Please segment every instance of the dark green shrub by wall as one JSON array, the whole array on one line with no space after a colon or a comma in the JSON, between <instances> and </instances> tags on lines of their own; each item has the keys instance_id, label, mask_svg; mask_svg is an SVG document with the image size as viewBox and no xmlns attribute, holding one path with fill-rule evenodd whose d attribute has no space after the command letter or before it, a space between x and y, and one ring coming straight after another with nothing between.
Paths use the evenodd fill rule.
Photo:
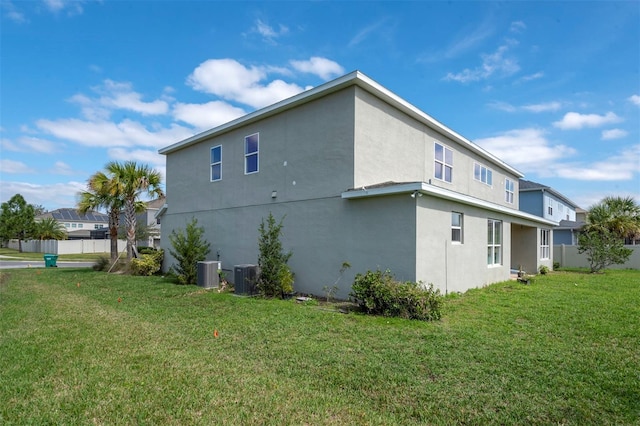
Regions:
<instances>
[{"instance_id":1,"label":"dark green shrub by wall","mask_svg":"<svg viewBox=\"0 0 640 426\"><path fill-rule=\"evenodd\" d=\"M428 321L441 319L442 298L438 289L433 288L433 284L427 284L411 282L401 282L396 280L389 270L384 271L368 271L364 274L357 274L350 295L351 299L359 305L365 312L376 315L390 316Z\"/></svg>"}]
</instances>

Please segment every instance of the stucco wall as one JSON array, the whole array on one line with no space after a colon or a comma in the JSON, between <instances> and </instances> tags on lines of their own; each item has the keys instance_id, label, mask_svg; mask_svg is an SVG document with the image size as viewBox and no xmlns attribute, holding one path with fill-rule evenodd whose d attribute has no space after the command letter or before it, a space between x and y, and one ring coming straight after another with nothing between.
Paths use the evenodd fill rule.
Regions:
<instances>
[{"instance_id":1,"label":"stucco wall","mask_svg":"<svg viewBox=\"0 0 640 426\"><path fill-rule=\"evenodd\" d=\"M359 200L344 200L338 197L283 203L257 205L203 212L175 214L166 214L163 223L163 229L184 228L193 215L198 221L198 225L205 228L204 238L211 243L211 252L207 260L221 260L223 270L231 271L234 265L258 262L258 225L271 212L278 221L284 217L282 242L284 249L293 252L289 264L295 275L294 289L298 292L322 295L324 286L332 286L339 276L339 271L343 262L349 262L352 266L344 274L339 283L338 297L347 298L355 274L377 269L390 269L402 280L415 280L415 219L413 201L409 196ZM165 260L165 268L169 267L174 261L167 250ZM163 244L169 238L162 238Z\"/></svg>"},{"instance_id":2,"label":"stucco wall","mask_svg":"<svg viewBox=\"0 0 640 426\"><path fill-rule=\"evenodd\" d=\"M387 104L362 89L358 89L355 107L355 188L388 181L401 182L430 182L434 185L512 208L518 209L518 177L504 169ZM451 184L434 178L434 146L435 140L453 150L453 178ZM490 186L474 179L474 166L476 162L492 170L494 183ZM513 205L505 201L505 178L511 179L515 186Z\"/></svg>"},{"instance_id":3,"label":"stucco wall","mask_svg":"<svg viewBox=\"0 0 640 426\"><path fill-rule=\"evenodd\" d=\"M465 291L469 289L509 279L510 271L510 247L511 235L509 218L497 213L491 213L478 208L438 198L426 197L418 197L417 221L418 237L416 245L417 259L416 275L418 280L433 284L443 292ZM503 235L502 242L502 266L487 266L487 222L489 218L503 221L502 226ZM451 212L463 213L463 244L451 242Z\"/></svg>"}]
</instances>

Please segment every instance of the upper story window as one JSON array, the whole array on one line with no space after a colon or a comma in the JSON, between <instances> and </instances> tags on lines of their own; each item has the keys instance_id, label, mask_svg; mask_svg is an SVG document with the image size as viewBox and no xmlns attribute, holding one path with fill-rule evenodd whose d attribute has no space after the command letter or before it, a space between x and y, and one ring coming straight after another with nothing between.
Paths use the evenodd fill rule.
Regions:
<instances>
[{"instance_id":1,"label":"upper story window","mask_svg":"<svg viewBox=\"0 0 640 426\"><path fill-rule=\"evenodd\" d=\"M221 171L222 173L222 164L221 151L222 147L219 145L211 148L210 157L211 170L210 179L212 181L217 181L221 180L222 176Z\"/></svg>"},{"instance_id":2,"label":"upper story window","mask_svg":"<svg viewBox=\"0 0 640 426\"><path fill-rule=\"evenodd\" d=\"M259 160L258 156L259 150L259 133L256 133L249 136L245 137L245 174L249 174L258 172L259 168Z\"/></svg>"},{"instance_id":3,"label":"upper story window","mask_svg":"<svg viewBox=\"0 0 640 426\"><path fill-rule=\"evenodd\" d=\"M509 179L505 179L505 201L508 203L513 204L514 202L514 196L515 186L514 181Z\"/></svg>"},{"instance_id":4,"label":"upper story window","mask_svg":"<svg viewBox=\"0 0 640 426\"><path fill-rule=\"evenodd\" d=\"M435 145L435 178L448 182L452 182L453 155L453 151L443 145L436 142Z\"/></svg>"},{"instance_id":5,"label":"upper story window","mask_svg":"<svg viewBox=\"0 0 640 426\"><path fill-rule=\"evenodd\" d=\"M463 243L463 214L456 212L452 212L451 217L451 241L455 243Z\"/></svg>"},{"instance_id":6,"label":"upper story window","mask_svg":"<svg viewBox=\"0 0 640 426\"><path fill-rule=\"evenodd\" d=\"M474 163L474 179L482 182L490 186L492 185L492 170L478 163Z\"/></svg>"}]
</instances>

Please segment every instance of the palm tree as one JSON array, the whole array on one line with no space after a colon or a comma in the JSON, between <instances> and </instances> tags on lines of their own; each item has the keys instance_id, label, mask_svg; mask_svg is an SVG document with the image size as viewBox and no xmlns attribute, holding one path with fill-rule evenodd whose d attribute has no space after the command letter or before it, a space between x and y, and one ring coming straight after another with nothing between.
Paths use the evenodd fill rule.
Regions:
<instances>
[{"instance_id":1,"label":"palm tree","mask_svg":"<svg viewBox=\"0 0 640 426\"><path fill-rule=\"evenodd\" d=\"M108 163L105 168L107 172L111 177L123 202L125 224L127 244L127 256L129 260L133 257L136 243L136 226L137 222L136 213L144 209L144 203L138 199L144 194L154 198L164 196L161 186L162 175L147 165L140 165L133 161L128 161L123 163L115 162Z\"/></svg>"},{"instance_id":2,"label":"palm tree","mask_svg":"<svg viewBox=\"0 0 640 426\"><path fill-rule=\"evenodd\" d=\"M622 239L627 238L633 239L640 234L640 207L632 197L606 197L590 208L587 217L587 222L586 229L603 232L607 231Z\"/></svg>"},{"instance_id":3,"label":"palm tree","mask_svg":"<svg viewBox=\"0 0 640 426\"><path fill-rule=\"evenodd\" d=\"M109 177L103 172L97 172L89 178L87 185L87 191L80 192L77 208L78 212L82 214L86 213L90 210L102 208L107 209L109 220L110 246L110 253L112 262L117 261L118 249L118 235L119 219L124 203L117 184L113 179Z\"/></svg>"},{"instance_id":4,"label":"palm tree","mask_svg":"<svg viewBox=\"0 0 640 426\"><path fill-rule=\"evenodd\" d=\"M67 238L67 233L63 225L55 219L51 217L47 217L40 220L35 223L34 237L43 240L48 240L52 239L57 240L63 240Z\"/></svg>"}]
</instances>

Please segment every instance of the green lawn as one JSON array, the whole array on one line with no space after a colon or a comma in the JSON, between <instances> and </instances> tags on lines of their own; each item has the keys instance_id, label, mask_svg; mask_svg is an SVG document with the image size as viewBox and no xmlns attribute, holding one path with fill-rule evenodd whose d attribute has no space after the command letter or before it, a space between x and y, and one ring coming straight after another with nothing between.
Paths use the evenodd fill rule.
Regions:
<instances>
[{"instance_id":1,"label":"green lawn","mask_svg":"<svg viewBox=\"0 0 640 426\"><path fill-rule=\"evenodd\" d=\"M23 252L21 253L16 250L5 248L0 248L0 255L8 257L12 259L3 259L6 260L35 260L44 261L42 253ZM111 253L85 253L83 254L67 254L59 255L57 260L62 261L93 261L102 256L109 258ZM0 261L4 260L0 257Z\"/></svg>"},{"instance_id":2,"label":"green lawn","mask_svg":"<svg viewBox=\"0 0 640 426\"><path fill-rule=\"evenodd\" d=\"M535 424L640 424L640 271L608 271L600 276L577 272L560 272L537 278L530 287L514 282L497 284L447 300L444 320L432 323L337 313L324 306L301 305L291 301L263 300L175 285L160 278L119 276L78 269L30 269L2 272L0 280L0 424L169 424L173 425L250 424L372 424Z\"/></svg>"}]
</instances>

